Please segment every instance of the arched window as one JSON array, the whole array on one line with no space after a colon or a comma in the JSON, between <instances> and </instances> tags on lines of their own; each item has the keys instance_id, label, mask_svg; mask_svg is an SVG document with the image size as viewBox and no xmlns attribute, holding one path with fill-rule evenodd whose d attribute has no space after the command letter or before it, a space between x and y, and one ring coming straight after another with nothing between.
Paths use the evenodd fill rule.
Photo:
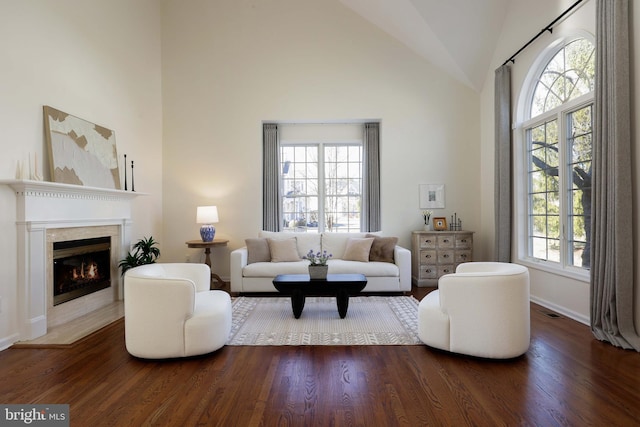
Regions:
<instances>
[{"instance_id":1,"label":"arched window","mask_svg":"<svg viewBox=\"0 0 640 427\"><path fill-rule=\"evenodd\" d=\"M592 133L593 97L595 70L595 49L593 43L585 38L575 38L546 51L543 57L552 59L537 61L542 65L528 82L525 120L522 126L522 132L525 149L521 178L526 189L526 200L523 204L526 211L526 218L522 237L526 236L526 244L520 245L520 257L535 262L551 263L561 269L588 269L590 265L589 256L590 236Z\"/></svg>"}]
</instances>

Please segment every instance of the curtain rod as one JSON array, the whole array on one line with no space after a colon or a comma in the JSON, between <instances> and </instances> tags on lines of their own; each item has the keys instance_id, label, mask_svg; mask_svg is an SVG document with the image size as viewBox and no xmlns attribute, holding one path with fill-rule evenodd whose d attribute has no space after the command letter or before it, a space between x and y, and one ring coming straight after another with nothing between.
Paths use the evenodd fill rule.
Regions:
<instances>
[{"instance_id":1,"label":"curtain rod","mask_svg":"<svg viewBox=\"0 0 640 427\"><path fill-rule=\"evenodd\" d=\"M515 63L515 57L520 53L532 43L539 37L543 34L548 31L551 33L553 32L553 25L554 25L573 10L577 6L585 0L578 0L553 21L544 28L530 40L508 59L502 64L503 66L510 62Z\"/></svg>"}]
</instances>

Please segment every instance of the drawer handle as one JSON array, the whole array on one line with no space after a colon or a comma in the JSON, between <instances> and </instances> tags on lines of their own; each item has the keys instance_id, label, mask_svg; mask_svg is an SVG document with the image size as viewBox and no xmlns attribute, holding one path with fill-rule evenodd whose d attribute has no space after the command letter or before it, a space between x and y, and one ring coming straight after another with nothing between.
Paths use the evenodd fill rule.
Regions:
<instances>
[{"instance_id":1,"label":"drawer handle","mask_svg":"<svg viewBox=\"0 0 640 427\"><path fill-rule=\"evenodd\" d=\"M462 259L466 259L467 257L467 255L466 254L462 254L461 257Z\"/></svg>"},{"instance_id":2,"label":"drawer handle","mask_svg":"<svg viewBox=\"0 0 640 427\"><path fill-rule=\"evenodd\" d=\"M431 254L430 256L429 254L424 257L428 259L431 258Z\"/></svg>"},{"instance_id":3,"label":"drawer handle","mask_svg":"<svg viewBox=\"0 0 640 427\"><path fill-rule=\"evenodd\" d=\"M443 270L445 273L449 273L451 271L449 269L445 269Z\"/></svg>"},{"instance_id":4,"label":"drawer handle","mask_svg":"<svg viewBox=\"0 0 640 427\"><path fill-rule=\"evenodd\" d=\"M432 240L429 239L425 240L425 243L431 243L431 241Z\"/></svg>"},{"instance_id":5,"label":"drawer handle","mask_svg":"<svg viewBox=\"0 0 640 427\"><path fill-rule=\"evenodd\" d=\"M462 244L463 243L466 243L468 241L465 239L461 239Z\"/></svg>"},{"instance_id":6,"label":"drawer handle","mask_svg":"<svg viewBox=\"0 0 640 427\"><path fill-rule=\"evenodd\" d=\"M433 271L431 269L427 269L426 271L427 273L431 273Z\"/></svg>"},{"instance_id":7,"label":"drawer handle","mask_svg":"<svg viewBox=\"0 0 640 427\"><path fill-rule=\"evenodd\" d=\"M444 239L443 242L445 243L449 243L449 239Z\"/></svg>"},{"instance_id":8,"label":"drawer handle","mask_svg":"<svg viewBox=\"0 0 640 427\"><path fill-rule=\"evenodd\" d=\"M447 258L450 256L447 254L443 254L443 258Z\"/></svg>"}]
</instances>

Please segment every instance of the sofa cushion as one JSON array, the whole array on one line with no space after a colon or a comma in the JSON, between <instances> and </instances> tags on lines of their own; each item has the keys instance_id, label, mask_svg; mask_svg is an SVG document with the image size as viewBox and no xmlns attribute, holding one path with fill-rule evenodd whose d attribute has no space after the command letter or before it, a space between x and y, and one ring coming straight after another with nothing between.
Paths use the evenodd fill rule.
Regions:
<instances>
[{"instance_id":1,"label":"sofa cushion","mask_svg":"<svg viewBox=\"0 0 640 427\"><path fill-rule=\"evenodd\" d=\"M243 277L250 277L257 278L266 277L271 279L280 274L308 274L308 268L309 262L305 260L299 260L301 261L280 263L266 262L250 264L244 267L242 272Z\"/></svg>"},{"instance_id":2,"label":"sofa cushion","mask_svg":"<svg viewBox=\"0 0 640 427\"><path fill-rule=\"evenodd\" d=\"M393 263L377 262L364 262L340 260L330 260L328 263L329 267L328 274L343 274L358 273L363 274L367 277L399 277L400 271L397 265Z\"/></svg>"},{"instance_id":3,"label":"sofa cushion","mask_svg":"<svg viewBox=\"0 0 640 427\"><path fill-rule=\"evenodd\" d=\"M344 255L346 248L347 240L350 238L364 238L367 233L346 233L328 232L324 232L322 235L322 250L326 250L330 254L332 254L332 259L342 259Z\"/></svg>"},{"instance_id":4,"label":"sofa cushion","mask_svg":"<svg viewBox=\"0 0 640 427\"><path fill-rule=\"evenodd\" d=\"M299 261L301 258L298 253L296 241L295 237L281 240L279 239L267 239L271 256L271 262L277 263L280 262L286 262Z\"/></svg>"},{"instance_id":5,"label":"sofa cushion","mask_svg":"<svg viewBox=\"0 0 640 427\"><path fill-rule=\"evenodd\" d=\"M375 236L371 234L367 234L367 237L373 237L374 239L369 255L369 261L387 262L391 263L395 262L394 257L394 251L398 241L398 237L383 237Z\"/></svg>"},{"instance_id":6,"label":"sofa cushion","mask_svg":"<svg viewBox=\"0 0 640 427\"><path fill-rule=\"evenodd\" d=\"M320 251L321 247L321 239L320 234L316 233L290 232L276 232L261 230L258 237L275 239L280 240L287 239L295 237L299 256L301 258L307 254L312 249L314 253Z\"/></svg>"},{"instance_id":7,"label":"sofa cushion","mask_svg":"<svg viewBox=\"0 0 640 427\"><path fill-rule=\"evenodd\" d=\"M370 251L374 238L349 238L346 243L345 251L342 259L352 261L369 262L369 255Z\"/></svg>"},{"instance_id":8,"label":"sofa cushion","mask_svg":"<svg viewBox=\"0 0 640 427\"><path fill-rule=\"evenodd\" d=\"M266 238L250 238L244 240L247 248L247 263L250 264L258 262L270 262L271 260L270 249Z\"/></svg>"}]
</instances>

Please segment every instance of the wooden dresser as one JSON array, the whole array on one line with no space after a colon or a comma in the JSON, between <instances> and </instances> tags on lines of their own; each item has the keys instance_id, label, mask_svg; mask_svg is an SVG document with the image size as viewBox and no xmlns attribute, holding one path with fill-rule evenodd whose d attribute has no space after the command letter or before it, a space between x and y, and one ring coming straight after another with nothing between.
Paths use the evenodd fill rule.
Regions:
<instances>
[{"instance_id":1,"label":"wooden dresser","mask_svg":"<svg viewBox=\"0 0 640 427\"><path fill-rule=\"evenodd\" d=\"M473 231L413 231L412 236L412 284L421 287L430 287L437 286L438 278L443 275L455 272L457 265L464 262L472 261L473 245Z\"/></svg>"}]
</instances>

